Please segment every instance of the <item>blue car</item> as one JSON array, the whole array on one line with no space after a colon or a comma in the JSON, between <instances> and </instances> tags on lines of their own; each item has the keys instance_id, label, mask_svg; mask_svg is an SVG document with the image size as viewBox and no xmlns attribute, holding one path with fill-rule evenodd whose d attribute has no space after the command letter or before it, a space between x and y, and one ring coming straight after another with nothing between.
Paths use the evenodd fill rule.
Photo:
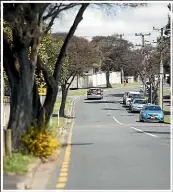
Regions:
<instances>
[{"instance_id":1,"label":"blue car","mask_svg":"<svg viewBox=\"0 0 173 192\"><path fill-rule=\"evenodd\" d=\"M151 104L149 105L145 105L140 112L139 117L139 121L142 122L149 120L150 121L155 121L164 122L164 115L163 111L159 105L155 105Z\"/></svg>"}]
</instances>

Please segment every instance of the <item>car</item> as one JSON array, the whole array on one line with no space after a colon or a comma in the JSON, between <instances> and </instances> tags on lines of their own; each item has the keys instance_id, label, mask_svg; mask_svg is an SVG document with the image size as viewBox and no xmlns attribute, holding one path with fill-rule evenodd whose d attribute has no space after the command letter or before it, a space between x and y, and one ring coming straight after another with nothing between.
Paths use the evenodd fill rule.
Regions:
<instances>
[{"instance_id":1,"label":"car","mask_svg":"<svg viewBox=\"0 0 173 192\"><path fill-rule=\"evenodd\" d=\"M155 121L164 122L164 113L160 106L158 105L150 104L146 104L148 105L144 105L144 106L140 112L139 117L139 121L141 122L149 120L151 121Z\"/></svg>"},{"instance_id":2,"label":"car","mask_svg":"<svg viewBox=\"0 0 173 192\"><path fill-rule=\"evenodd\" d=\"M125 92L123 96L123 104L125 104L126 100L126 98L129 92Z\"/></svg>"},{"instance_id":3,"label":"car","mask_svg":"<svg viewBox=\"0 0 173 192\"><path fill-rule=\"evenodd\" d=\"M134 95L136 96L130 98L132 99L128 102L130 102L129 107L130 110L131 108L131 104L133 103L134 99L144 99L144 95L142 94L138 95Z\"/></svg>"},{"instance_id":4,"label":"car","mask_svg":"<svg viewBox=\"0 0 173 192\"><path fill-rule=\"evenodd\" d=\"M130 109L131 112L140 112L140 111L144 106L145 105L147 104L147 100L145 99L139 98L135 98L132 102L130 106L131 106Z\"/></svg>"},{"instance_id":5,"label":"car","mask_svg":"<svg viewBox=\"0 0 173 192\"><path fill-rule=\"evenodd\" d=\"M87 99L103 99L103 90L100 88L90 88L87 92Z\"/></svg>"},{"instance_id":6,"label":"car","mask_svg":"<svg viewBox=\"0 0 173 192\"><path fill-rule=\"evenodd\" d=\"M132 98L136 98L139 97L137 98L141 97L141 93L139 92L133 91L135 92L129 92L126 98L125 105L128 106L130 105L130 102Z\"/></svg>"}]
</instances>

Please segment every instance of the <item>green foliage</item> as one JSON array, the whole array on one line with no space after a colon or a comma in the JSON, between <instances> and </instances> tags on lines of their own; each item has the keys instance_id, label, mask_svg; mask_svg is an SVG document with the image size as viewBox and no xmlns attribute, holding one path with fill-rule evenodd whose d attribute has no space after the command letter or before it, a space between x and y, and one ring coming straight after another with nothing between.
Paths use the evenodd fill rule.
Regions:
<instances>
[{"instance_id":1,"label":"green foliage","mask_svg":"<svg viewBox=\"0 0 173 192\"><path fill-rule=\"evenodd\" d=\"M11 158L7 157L6 156L4 163L4 172L6 173L10 172L13 173L22 174L27 172L28 170L28 165L34 161L36 161L36 157L34 157L30 155L26 155L19 153L13 153Z\"/></svg>"},{"instance_id":2,"label":"green foliage","mask_svg":"<svg viewBox=\"0 0 173 192\"><path fill-rule=\"evenodd\" d=\"M56 62L58 55L60 51L61 46L62 48L63 41L59 40L58 40L50 33L48 33L48 34L44 36L40 44L39 54L41 59L43 62L43 63L47 65L51 73L52 74L53 74L55 62ZM40 71L36 70L36 76L37 84L40 86L44 86L46 84L43 77L42 71Z\"/></svg>"}]
</instances>

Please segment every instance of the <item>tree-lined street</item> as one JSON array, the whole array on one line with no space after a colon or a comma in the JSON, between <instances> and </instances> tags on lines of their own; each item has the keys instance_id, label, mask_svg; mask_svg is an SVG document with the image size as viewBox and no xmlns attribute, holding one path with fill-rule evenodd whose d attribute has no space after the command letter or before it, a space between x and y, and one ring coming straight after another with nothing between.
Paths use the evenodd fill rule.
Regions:
<instances>
[{"instance_id":1,"label":"tree-lined street","mask_svg":"<svg viewBox=\"0 0 173 192\"><path fill-rule=\"evenodd\" d=\"M3 157L4 189L82 189L111 189L115 190L126 189L136 190L149 189L170 189L170 160L171 156L170 149L171 138L170 133L170 83L171 75L170 71L171 61L170 53L171 27L171 3L97 3L92 1L87 3L61 2L23 3L3 2L3 76L4 80L3 123ZM148 122L153 120L158 122Z\"/></svg>"},{"instance_id":2,"label":"tree-lined street","mask_svg":"<svg viewBox=\"0 0 173 192\"><path fill-rule=\"evenodd\" d=\"M75 124L73 130L71 145L71 156L69 161L69 165L66 185L64 189L78 189L83 190L90 189L95 189L104 190L108 189L121 190L134 189L142 190L146 189L165 190L170 188L170 126L162 123L138 123L138 113L133 114L129 113L121 104L123 93L133 89L123 88L104 93L104 99L100 101L94 100L89 101L82 97L76 101L76 105ZM50 183L47 189L55 189L56 187L58 178L61 177L60 170L60 166L58 166Z\"/></svg>"}]
</instances>

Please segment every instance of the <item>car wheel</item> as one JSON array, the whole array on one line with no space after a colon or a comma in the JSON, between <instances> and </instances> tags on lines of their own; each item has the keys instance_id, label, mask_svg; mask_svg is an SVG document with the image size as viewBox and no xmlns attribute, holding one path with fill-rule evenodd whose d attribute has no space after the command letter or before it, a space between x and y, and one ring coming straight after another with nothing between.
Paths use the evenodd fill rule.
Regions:
<instances>
[{"instance_id":1,"label":"car wheel","mask_svg":"<svg viewBox=\"0 0 173 192\"><path fill-rule=\"evenodd\" d=\"M164 123L164 121L159 121L159 123Z\"/></svg>"}]
</instances>

